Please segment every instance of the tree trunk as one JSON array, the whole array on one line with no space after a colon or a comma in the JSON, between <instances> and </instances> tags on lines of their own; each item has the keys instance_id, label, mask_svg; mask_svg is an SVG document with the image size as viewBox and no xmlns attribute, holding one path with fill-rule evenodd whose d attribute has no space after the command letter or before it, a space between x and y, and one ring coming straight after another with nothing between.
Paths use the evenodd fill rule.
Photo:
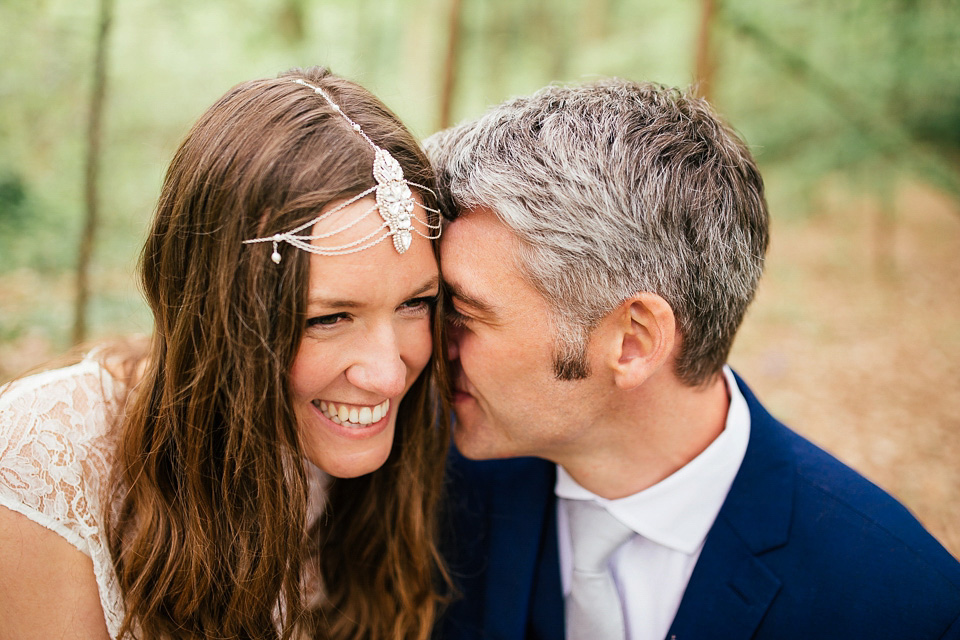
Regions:
<instances>
[{"instance_id":1,"label":"tree trunk","mask_svg":"<svg viewBox=\"0 0 960 640\"><path fill-rule=\"evenodd\" d=\"M306 27L305 4L304 0L283 0L277 12L277 30L283 37L287 43L300 46L306 37Z\"/></svg>"},{"instance_id":2,"label":"tree trunk","mask_svg":"<svg viewBox=\"0 0 960 640\"><path fill-rule=\"evenodd\" d=\"M588 0L581 5L580 18L580 32L581 40L590 43L598 42L608 37L610 33L611 16L612 12L611 0Z\"/></svg>"},{"instance_id":3,"label":"tree trunk","mask_svg":"<svg viewBox=\"0 0 960 640\"><path fill-rule=\"evenodd\" d=\"M701 0L701 16L697 40L695 66L695 81L698 95L707 100L711 100L716 62L714 58L711 43L711 36L716 9L717 0Z\"/></svg>"},{"instance_id":4,"label":"tree trunk","mask_svg":"<svg viewBox=\"0 0 960 640\"><path fill-rule=\"evenodd\" d=\"M113 0L101 0L95 48L93 82L88 120L87 137L88 146L86 159L85 182L85 219L79 246L76 280L76 293L72 339L74 344L84 341L87 336L87 308L90 295L89 273L99 212L98 190L99 167L101 156L102 121L106 89L106 55L107 39L112 19L113 7Z\"/></svg>"},{"instance_id":5,"label":"tree trunk","mask_svg":"<svg viewBox=\"0 0 960 640\"><path fill-rule=\"evenodd\" d=\"M897 271L895 252L895 244L897 229L896 194L895 183L889 182L879 187L878 207L875 215L873 240L874 268L877 277L882 281L889 281L896 277ZM892 176L892 167L888 175Z\"/></svg>"},{"instance_id":6,"label":"tree trunk","mask_svg":"<svg viewBox=\"0 0 960 640\"><path fill-rule=\"evenodd\" d=\"M886 111L891 122L906 122L908 117L903 96L908 95L908 75L914 67L910 64L911 52L915 50L914 29L915 13L918 9L915 0L893 0L885 13L891 27L893 42L893 52L888 62L892 67L892 81L888 94ZM882 158L882 166L884 170L874 175L874 180L880 179L875 186L879 193L880 199L875 227L874 244L874 262L877 275L881 280L891 280L897 276L895 245L898 223L896 195L897 191L898 164L896 154L888 148Z\"/></svg>"},{"instance_id":7,"label":"tree trunk","mask_svg":"<svg viewBox=\"0 0 960 640\"><path fill-rule=\"evenodd\" d=\"M449 11L449 28L443 76L442 81L439 120L439 129L445 129L451 125L452 113L452 104L456 89L456 74L461 45L461 14L462 4L461 0L450 0Z\"/></svg>"}]
</instances>

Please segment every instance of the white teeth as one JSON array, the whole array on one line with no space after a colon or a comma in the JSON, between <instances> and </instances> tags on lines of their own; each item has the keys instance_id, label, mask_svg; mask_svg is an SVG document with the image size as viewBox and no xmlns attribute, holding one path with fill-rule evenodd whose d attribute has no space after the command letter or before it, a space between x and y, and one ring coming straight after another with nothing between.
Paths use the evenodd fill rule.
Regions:
<instances>
[{"instance_id":1,"label":"white teeth","mask_svg":"<svg viewBox=\"0 0 960 640\"><path fill-rule=\"evenodd\" d=\"M314 400L313 404L319 408L322 412L326 416L337 424L341 424L350 428L359 428L379 421L388 414L390 405L389 399L373 407L365 406L355 406L341 405L331 402Z\"/></svg>"}]
</instances>

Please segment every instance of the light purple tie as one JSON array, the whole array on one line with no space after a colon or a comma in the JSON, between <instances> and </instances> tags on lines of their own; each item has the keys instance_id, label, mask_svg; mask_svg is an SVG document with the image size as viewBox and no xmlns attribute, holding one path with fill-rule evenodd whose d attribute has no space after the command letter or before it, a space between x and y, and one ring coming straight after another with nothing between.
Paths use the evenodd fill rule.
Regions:
<instances>
[{"instance_id":1,"label":"light purple tie","mask_svg":"<svg viewBox=\"0 0 960 640\"><path fill-rule=\"evenodd\" d=\"M635 533L596 502L591 500L576 500L564 499L571 535L573 568L570 592L565 601L566 617L566 640L625 640L625 624L619 595L614 582L609 563L611 555Z\"/></svg>"}]
</instances>

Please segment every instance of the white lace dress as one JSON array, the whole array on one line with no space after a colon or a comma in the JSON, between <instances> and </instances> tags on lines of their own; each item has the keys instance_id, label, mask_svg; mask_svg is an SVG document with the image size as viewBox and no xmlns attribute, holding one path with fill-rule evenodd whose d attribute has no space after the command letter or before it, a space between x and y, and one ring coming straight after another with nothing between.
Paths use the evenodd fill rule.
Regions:
<instances>
[{"instance_id":1,"label":"white lace dress","mask_svg":"<svg viewBox=\"0 0 960 640\"><path fill-rule=\"evenodd\" d=\"M114 441L110 429L120 409L117 399L125 389L101 364L95 351L77 364L19 379L0 389L0 504L59 534L92 560L108 632L115 640L124 616L123 600L103 531L105 510L104 495L113 461ZM315 522L322 512L330 478L321 469L304 460L309 486L308 523ZM306 597L322 598L313 585Z\"/></svg>"},{"instance_id":2,"label":"white lace dress","mask_svg":"<svg viewBox=\"0 0 960 640\"><path fill-rule=\"evenodd\" d=\"M59 534L92 560L108 631L115 638L123 618L123 603L102 527L105 510L102 499L112 462L113 445L108 429L118 408L115 400L122 387L91 355L78 364L37 374L12 382L0 395L0 504Z\"/></svg>"}]
</instances>

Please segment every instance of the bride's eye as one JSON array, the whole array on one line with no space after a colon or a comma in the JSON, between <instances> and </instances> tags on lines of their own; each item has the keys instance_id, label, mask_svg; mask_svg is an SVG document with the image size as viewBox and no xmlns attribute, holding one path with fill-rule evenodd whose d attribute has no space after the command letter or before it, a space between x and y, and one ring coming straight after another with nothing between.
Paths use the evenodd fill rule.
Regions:
<instances>
[{"instance_id":1,"label":"bride's eye","mask_svg":"<svg viewBox=\"0 0 960 640\"><path fill-rule=\"evenodd\" d=\"M410 314L417 314L415 315L425 314L433 310L437 301L437 295L433 295L410 299L402 304L400 309Z\"/></svg>"},{"instance_id":2,"label":"bride's eye","mask_svg":"<svg viewBox=\"0 0 960 640\"><path fill-rule=\"evenodd\" d=\"M306 323L307 328L321 326L326 327L333 326L348 318L348 314L341 312L342 313L331 314L313 317L308 319Z\"/></svg>"}]
</instances>

